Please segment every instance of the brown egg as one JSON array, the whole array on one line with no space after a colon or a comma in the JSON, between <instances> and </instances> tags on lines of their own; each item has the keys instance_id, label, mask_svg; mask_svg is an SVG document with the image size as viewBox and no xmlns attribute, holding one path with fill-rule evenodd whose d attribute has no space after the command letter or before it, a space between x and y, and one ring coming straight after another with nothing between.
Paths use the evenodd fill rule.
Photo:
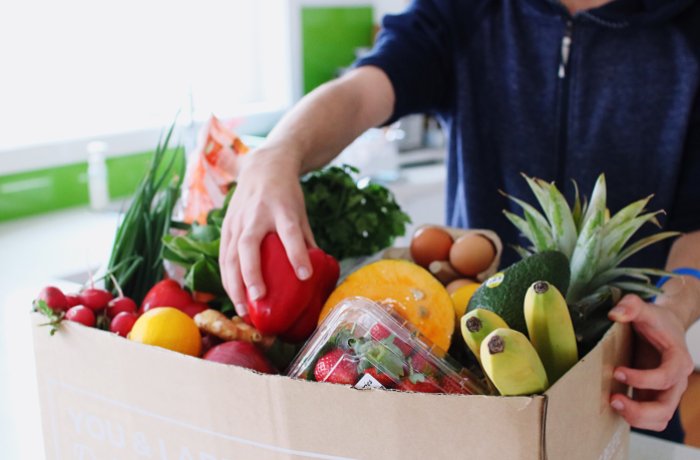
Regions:
<instances>
[{"instance_id":1,"label":"brown egg","mask_svg":"<svg viewBox=\"0 0 700 460\"><path fill-rule=\"evenodd\" d=\"M447 293L451 294L462 286L470 284L477 284L478 282L472 279L466 278L461 278L453 281L449 283L446 287Z\"/></svg>"},{"instance_id":2,"label":"brown egg","mask_svg":"<svg viewBox=\"0 0 700 460\"><path fill-rule=\"evenodd\" d=\"M420 229L413 235L410 246L410 251L412 259L418 264L427 268L431 262L448 260L451 247L453 243L453 240L449 233L438 227L425 227Z\"/></svg>"},{"instance_id":3,"label":"brown egg","mask_svg":"<svg viewBox=\"0 0 700 460\"><path fill-rule=\"evenodd\" d=\"M491 264L495 257L495 249L493 245L489 240L482 236L477 234L469 234L458 238L451 247L449 255L449 261L456 271L468 277L473 277L487 269Z\"/></svg>"}]
</instances>

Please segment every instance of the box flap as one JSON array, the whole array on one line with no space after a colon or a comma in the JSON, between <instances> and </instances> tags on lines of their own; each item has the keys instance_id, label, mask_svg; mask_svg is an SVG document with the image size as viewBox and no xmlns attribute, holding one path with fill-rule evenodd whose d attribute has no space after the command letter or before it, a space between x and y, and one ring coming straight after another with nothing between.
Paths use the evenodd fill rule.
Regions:
<instances>
[{"instance_id":1,"label":"box flap","mask_svg":"<svg viewBox=\"0 0 700 460\"><path fill-rule=\"evenodd\" d=\"M545 393L548 398L545 439L547 459L565 458L571 460L596 458L607 459L614 458L618 451L626 446L626 440L629 433L629 425L609 407L609 399L611 392L626 392L626 387L613 379L612 375L614 367L629 364L631 352L631 330L629 325L615 323L593 350L589 353ZM571 445L586 447L572 451Z\"/></svg>"}]
</instances>

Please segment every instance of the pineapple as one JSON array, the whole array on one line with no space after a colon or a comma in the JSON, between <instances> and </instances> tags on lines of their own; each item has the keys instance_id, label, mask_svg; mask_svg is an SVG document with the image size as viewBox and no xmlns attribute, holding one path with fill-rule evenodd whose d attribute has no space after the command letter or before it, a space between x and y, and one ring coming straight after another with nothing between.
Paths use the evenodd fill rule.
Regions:
<instances>
[{"instance_id":1,"label":"pineapple","mask_svg":"<svg viewBox=\"0 0 700 460\"><path fill-rule=\"evenodd\" d=\"M645 212L645 208L652 196L631 203L611 217L606 205L606 186L605 177L602 173L597 180L589 202L584 197L583 204L575 181L575 198L571 210L564 197L553 183L523 175L544 212L542 213L528 203L509 195L503 194L523 208L523 217L504 210L506 216L533 245L528 248L518 246L514 247L522 257L548 250L559 250L569 258L571 271L571 281L566 296L567 303L585 309L585 305L595 305L610 297L617 298L623 293L634 293L644 297L650 297L662 292L651 283L650 276L665 276L670 274L662 270L651 268L636 268L620 267L621 263L640 250L659 241L679 235L679 232L663 232L649 236L626 246L629 240L640 227L648 222L659 225L656 216L664 211Z\"/></svg>"}]
</instances>

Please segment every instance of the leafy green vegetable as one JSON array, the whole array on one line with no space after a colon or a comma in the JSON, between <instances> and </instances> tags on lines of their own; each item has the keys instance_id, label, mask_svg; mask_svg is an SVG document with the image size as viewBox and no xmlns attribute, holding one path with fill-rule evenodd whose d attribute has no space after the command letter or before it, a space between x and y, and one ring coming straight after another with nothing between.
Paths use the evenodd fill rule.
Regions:
<instances>
[{"instance_id":1,"label":"leafy green vegetable","mask_svg":"<svg viewBox=\"0 0 700 460\"><path fill-rule=\"evenodd\" d=\"M369 183L362 187L358 186L354 176L358 173L357 169L347 165L330 167L323 170L310 173L301 180L309 222L317 243L321 249L339 259L373 254L391 245L396 237L404 235L406 226L411 220L399 207L390 191L379 184Z\"/></svg>"},{"instance_id":2,"label":"leafy green vegetable","mask_svg":"<svg viewBox=\"0 0 700 460\"><path fill-rule=\"evenodd\" d=\"M173 208L179 196L184 173L184 150L180 147L176 148L174 154L166 164L165 160L168 147L175 125L173 124L157 147L151 164L140 184L117 232L106 272L113 275L125 294L139 304L149 289L163 277L163 237L169 233ZM106 279L106 288L114 293L116 289L111 279Z\"/></svg>"},{"instance_id":3,"label":"leafy green vegetable","mask_svg":"<svg viewBox=\"0 0 700 460\"><path fill-rule=\"evenodd\" d=\"M201 226L194 223L187 235L167 235L163 238L164 246L163 258L187 268L185 279L185 286L192 291L207 292L216 295L224 295L225 293L221 282L218 264L218 259L220 240L220 229L213 225Z\"/></svg>"}]
</instances>

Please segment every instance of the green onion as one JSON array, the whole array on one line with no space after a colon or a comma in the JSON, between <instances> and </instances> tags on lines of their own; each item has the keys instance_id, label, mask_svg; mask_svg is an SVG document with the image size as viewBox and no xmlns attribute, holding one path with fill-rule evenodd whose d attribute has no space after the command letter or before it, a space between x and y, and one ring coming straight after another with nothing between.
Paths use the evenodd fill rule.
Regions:
<instances>
[{"instance_id":1,"label":"green onion","mask_svg":"<svg viewBox=\"0 0 700 460\"><path fill-rule=\"evenodd\" d=\"M182 147L175 148L172 156L168 162L164 162L175 124L173 123L162 140L158 144L151 164L135 193L132 201L117 231L110 259L106 271L113 275L126 296L132 298L136 303L140 304L148 290L163 278L163 237L170 233L172 211L179 196L184 175L184 152ZM106 288L115 293L116 287L110 279L106 279Z\"/></svg>"}]
</instances>

